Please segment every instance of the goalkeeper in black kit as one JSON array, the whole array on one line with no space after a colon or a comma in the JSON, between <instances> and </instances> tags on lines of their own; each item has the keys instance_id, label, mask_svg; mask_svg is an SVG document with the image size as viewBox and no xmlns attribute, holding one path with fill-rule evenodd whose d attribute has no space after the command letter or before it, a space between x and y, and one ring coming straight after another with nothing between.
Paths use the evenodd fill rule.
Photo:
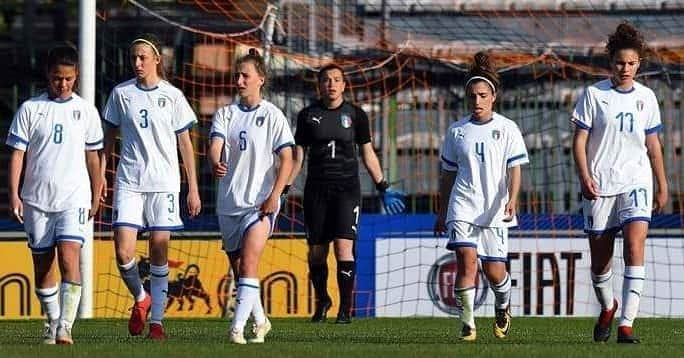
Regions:
<instances>
[{"instance_id":1,"label":"goalkeeper in black kit","mask_svg":"<svg viewBox=\"0 0 684 358\"><path fill-rule=\"evenodd\" d=\"M324 322L332 301L327 291L328 268L327 263L329 244L333 241L337 267L337 277L340 296L340 304L336 323L350 323L354 285L356 274L355 265L354 242L357 237L361 199L361 192L358 167L359 153L363 162L381 195L385 211L391 215L404 211L404 194L391 188L384 178L381 166L372 146L369 122L366 113L360 108L344 100L346 81L342 67L331 63L319 71L318 80L320 100L300 112L297 118L295 164L289 183L293 182L302 167L307 153L309 157L304 195L304 214L309 248L308 257L310 276L316 294L316 308L311 322Z\"/></svg>"}]
</instances>

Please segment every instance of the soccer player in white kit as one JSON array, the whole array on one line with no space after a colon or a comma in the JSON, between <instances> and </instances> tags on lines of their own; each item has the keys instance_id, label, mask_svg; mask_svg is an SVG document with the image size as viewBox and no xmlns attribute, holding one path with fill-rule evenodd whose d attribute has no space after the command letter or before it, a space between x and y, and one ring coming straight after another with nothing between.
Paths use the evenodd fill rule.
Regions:
<instances>
[{"instance_id":1,"label":"soccer player in white kit","mask_svg":"<svg viewBox=\"0 0 684 358\"><path fill-rule=\"evenodd\" d=\"M612 321L618 307L618 302L613 296L612 273L612 262L615 236L621 229L624 237L624 255L625 265L622 296L623 311L618 328L617 343L639 343L639 339L634 335L632 326L638 312L640 297L645 277L644 258L644 248L652 211L660 212L667 202L668 190L658 133L662 128L658 103L653 91L634 80L642 58L646 51L643 36L630 23L621 23L609 38L607 47L612 73L612 77L588 86L576 105L571 120L575 125L573 152L583 194L583 211L585 232L589 234L592 282L602 310L594 328L593 339L598 342L606 342L610 337ZM657 187L654 193L652 176L657 180Z\"/></svg>"},{"instance_id":2,"label":"soccer player in white kit","mask_svg":"<svg viewBox=\"0 0 684 358\"><path fill-rule=\"evenodd\" d=\"M121 149L114 187L113 210L113 226L117 262L122 278L135 300L128 326L130 335L136 336L142 334L149 310L151 313L148 338L162 341L166 337L162 324L168 287L168 273L167 254L171 231L182 229L183 225L180 216L180 176L177 150L181 152L188 184L187 205L190 217L200 214L201 204L198 189L193 146L191 140L189 130L197 119L182 92L164 79L160 42L152 35L145 35L132 41L130 48L131 64L135 73L135 78L121 83L112 90L102 116L108 125L105 136L105 156L102 162L113 153L117 132L121 132ZM146 293L141 282L135 257L136 240L139 229L149 231L150 281L150 294Z\"/></svg>"},{"instance_id":3,"label":"soccer player in white kit","mask_svg":"<svg viewBox=\"0 0 684 358\"><path fill-rule=\"evenodd\" d=\"M264 312L260 294L260 281L258 275L258 266L261 255L274 226L280 207L280 199L293 167L292 147L295 143L287 119L276 106L262 98L261 92L266 80L266 67L263 59L254 48L236 62L236 85L240 97L237 102L221 108L214 115L210 136L209 161L219 182L217 197L217 209L218 220L223 239L223 250L227 253L234 275L237 279L237 302L229 336L231 343L246 344L244 329L251 312L254 318L253 335L249 343L264 343L264 338L271 328L271 324Z\"/></svg>"},{"instance_id":4,"label":"soccer player in white kit","mask_svg":"<svg viewBox=\"0 0 684 358\"><path fill-rule=\"evenodd\" d=\"M499 85L499 78L486 53L476 53L466 84L466 94L472 108L470 115L452 124L447 131L441 151L440 208L435 225L435 234L447 233L449 238L447 249L454 250L457 258L457 275L454 286L455 294L462 308L461 319L463 325L460 339L473 342L477 337L473 311L479 258L486 276L495 294L495 310L494 335L498 338L504 338L508 335L511 323L510 306L511 280L506 268L508 257L508 228L517 225L516 214L521 178L521 166L529 161L521 132L513 121L493 111Z\"/></svg>"},{"instance_id":5,"label":"soccer player in white kit","mask_svg":"<svg viewBox=\"0 0 684 358\"><path fill-rule=\"evenodd\" d=\"M32 252L36 288L35 292L49 320L45 323L43 341L47 344L74 344L71 333L81 296L80 250L85 240L92 239L92 218L98 209L103 178L101 174L98 150L102 149L103 134L99 114L95 107L73 92L78 75L78 53L73 47L54 47L48 54L47 65L48 90L22 104L12 121L6 143L13 148L10 158L9 171L9 191L10 209L16 219L23 223L28 237L28 245ZM62 283L57 285L54 270L56 246ZM20 198L18 190L25 155L27 164Z\"/></svg>"}]
</instances>

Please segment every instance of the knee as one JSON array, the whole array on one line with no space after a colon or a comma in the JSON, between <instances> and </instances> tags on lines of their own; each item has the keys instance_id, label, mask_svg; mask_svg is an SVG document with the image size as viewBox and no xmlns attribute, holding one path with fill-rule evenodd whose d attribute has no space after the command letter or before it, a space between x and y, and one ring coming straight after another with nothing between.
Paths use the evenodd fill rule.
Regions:
<instances>
[{"instance_id":1,"label":"knee","mask_svg":"<svg viewBox=\"0 0 684 358\"><path fill-rule=\"evenodd\" d=\"M133 259L134 261L134 253L130 250L120 247L119 247L115 250L116 256L116 260L119 265L124 265L130 263Z\"/></svg>"}]
</instances>

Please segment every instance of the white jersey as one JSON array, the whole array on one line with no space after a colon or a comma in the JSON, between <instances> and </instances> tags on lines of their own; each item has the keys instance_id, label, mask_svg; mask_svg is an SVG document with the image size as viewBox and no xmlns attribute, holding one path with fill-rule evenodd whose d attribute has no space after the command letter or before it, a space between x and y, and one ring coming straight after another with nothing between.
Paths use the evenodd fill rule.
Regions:
<instances>
[{"instance_id":1,"label":"white jersey","mask_svg":"<svg viewBox=\"0 0 684 358\"><path fill-rule=\"evenodd\" d=\"M613 87L611 80L604 80L589 86L578 101L572 115L571 121L581 128L589 130L589 137L586 149L589 173L598 185L598 193L603 196L611 196L626 192L637 186L652 187L652 173L645 143L646 135L660 131L662 127L658 103L652 90L636 82L630 91L621 91Z\"/></svg>"},{"instance_id":2,"label":"white jersey","mask_svg":"<svg viewBox=\"0 0 684 358\"><path fill-rule=\"evenodd\" d=\"M484 227L508 227L517 225L517 218L510 222L503 222L505 206L509 199L507 181L507 168L529 163L527 152L522 135L517 125L511 120L494 112L491 121L483 123L473 120L469 116L454 123L448 129L441 151L442 169L449 171L456 171L457 175L450 196L446 222L461 221Z\"/></svg>"},{"instance_id":3,"label":"white jersey","mask_svg":"<svg viewBox=\"0 0 684 358\"><path fill-rule=\"evenodd\" d=\"M58 212L76 208L89 208L91 204L91 193L90 180L86 164L85 151L103 149L103 133L99 115L95 107L74 93L70 99L63 101L51 100L45 93L30 99L23 103L15 115L10 127L6 143L16 149L26 151L26 164L21 195L23 202L46 212Z\"/></svg>"},{"instance_id":4,"label":"white jersey","mask_svg":"<svg viewBox=\"0 0 684 358\"><path fill-rule=\"evenodd\" d=\"M195 114L181 91L164 80L160 81L156 87L148 89L140 87L134 79L119 84L112 91L102 115L110 125L121 128L121 149L116 178L116 188L137 192L180 192L180 178L177 143L177 135L192 127L198 121Z\"/></svg>"},{"instance_id":5,"label":"white jersey","mask_svg":"<svg viewBox=\"0 0 684 358\"><path fill-rule=\"evenodd\" d=\"M294 145L294 139L288 121L280 109L266 100L262 100L258 106L252 109L246 109L237 102L219 109L214 115L210 134L210 138L218 137L224 140L224 156L228 169L227 175L220 179L217 197L217 215L239 215L258 207L267 199L271 192L277 176L276 156L282 148Z\"/></svg>"}]
</instances>

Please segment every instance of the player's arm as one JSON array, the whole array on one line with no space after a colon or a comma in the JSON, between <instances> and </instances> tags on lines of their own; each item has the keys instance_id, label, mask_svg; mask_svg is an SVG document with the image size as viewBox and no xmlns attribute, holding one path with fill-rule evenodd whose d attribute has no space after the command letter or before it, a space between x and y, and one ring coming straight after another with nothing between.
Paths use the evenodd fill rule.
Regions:
<instances>
[{"instance_id":1,"label":"player's arm","mask_svg":"<svg viewBox=\"0 0 684 358\"><path fill-rule=\"evenodd\" d=\"M506 204L504 213L505 215L504 221L511 221L516 214L520 189L521 185L521 169L520 165L516 165L507 169L508 183L508 189L509 199L507 204Z\"/></svg>"},{"instance_id":2,"label":"player's arm","mask_svg":"<svg viewBox=\"0 0 684 358\"><path fill-rule=\"evenodd\" d=\"M15 219L16 219L21 223L23 223L23 205L19 195L19 186L25 151L21 150L15 148L10 155L8 179L8 193L10 210Z\"/></svg>"},{"instance_id":3,"label":"player's arm","mask_svg":"<svg viewBox=\"0 0 684 358\"><path fill-rule=\"evenodd\" d=\"M371 142L361 144L361 155L363 163L372 179L375 184L381 183L384 179L381 166L378 159Z\"/></svg>"},{"instance_id":4,"label":"player's arm","mask_svg":"<svg viewBox=\"0 0 684 358\"><path fill-rule=\"evenodd\" d=\"M190 136L190 130L185 130L177 135L179 149L183 162L186 174L188 185L188 189L187 202L189 214L192 217L197 216L201 209L201 202L199 194L193 145Z\"/></svg>"},{"instance_id":5,"label":"player's arm","mask_svg":"<svg viewBox=\"0 0 684 358\"><path fill-rule=\"evenodd\" d=\"M657 186L654 197L653 209L655 213L659 213L663 211L668 200L668 185L663 162L662 149L658 134L656 132L646 136L646 143L647 151L651 165L653 174L655 177Z\"/></svg>"},{"instance_id":6,"label":"player's arm","mask_svg":"<svg viewBox=\"0 0 684 358\"><path fill-rule=\"evenodd\" d=\"M221 160L221 156L223 149L225 140L220 136L211 136L208 152L208 159L212 169L214 175L218 178L224 177L228 171L227 164Z\"/></svg>"},{"instance_id":7,"label":"player's arm","mask_svg":"<svg viewBox=\"0 0 684 358\"><path fill-rule=\"evenodd\" d=\"M262 213L267 215L277 211L280 199L284 189L287 184L292 172L294 164L292 147L288 146L281 149L278 153L280 161L275 182L271 194L262 205L261 208Z\"/></svg>"},{"instance_id":8,"label":"player's arm","mask_svg":"<svg viewBox=\"0 0 684 358\"><path fill-rule=\"evenodd\" d=\"M103 174L100 162L101 160L99 151L95 150L88 150L86 153L86 165L90 181L92 197L91 206L89 213L89 218L92 218L98 211L100 203L100 197L103 191L102 187L104 184L104 174Z\"/></svg>"},{"instance_id":9,"label":"player's arm","mask_svg":"<svg viewBox=\"0 0 684 358\"><path fill-rule=\"evenodd\" d=\"M455 179L457 175L457 171L450 171L441 169L440 173L439 192L439 208L436 223L435 221L434 231L435 235L440 235L446 232L446 228L445 221L451 193Z\"/></svg>"},{"instance_id":10,"label":"player's arm","mask_svg":"<svg viewBox=\"0 0 684 358\"><path fill-rule=\"evenodd\" d=\"M580 181L583 195L586 199L593 200L598 197L598 186L590 176L588 167L586 149L587 144L589 137L589 130L577 126L575 130L573 141L573 155Z\"/></svg>"},{"instance_id":11,"label":"player's arm","mask_svg":"<svg viewBox=\"0 0 684 358\"><path fill-rule=\"evenodd\" d=\"M305 147L300 145L296 145L293 154L293 166L292 171L288 180L287 185L290 186L292 185L301 171L304 163L307 151Z\"/></svg>"}]
</instances>

